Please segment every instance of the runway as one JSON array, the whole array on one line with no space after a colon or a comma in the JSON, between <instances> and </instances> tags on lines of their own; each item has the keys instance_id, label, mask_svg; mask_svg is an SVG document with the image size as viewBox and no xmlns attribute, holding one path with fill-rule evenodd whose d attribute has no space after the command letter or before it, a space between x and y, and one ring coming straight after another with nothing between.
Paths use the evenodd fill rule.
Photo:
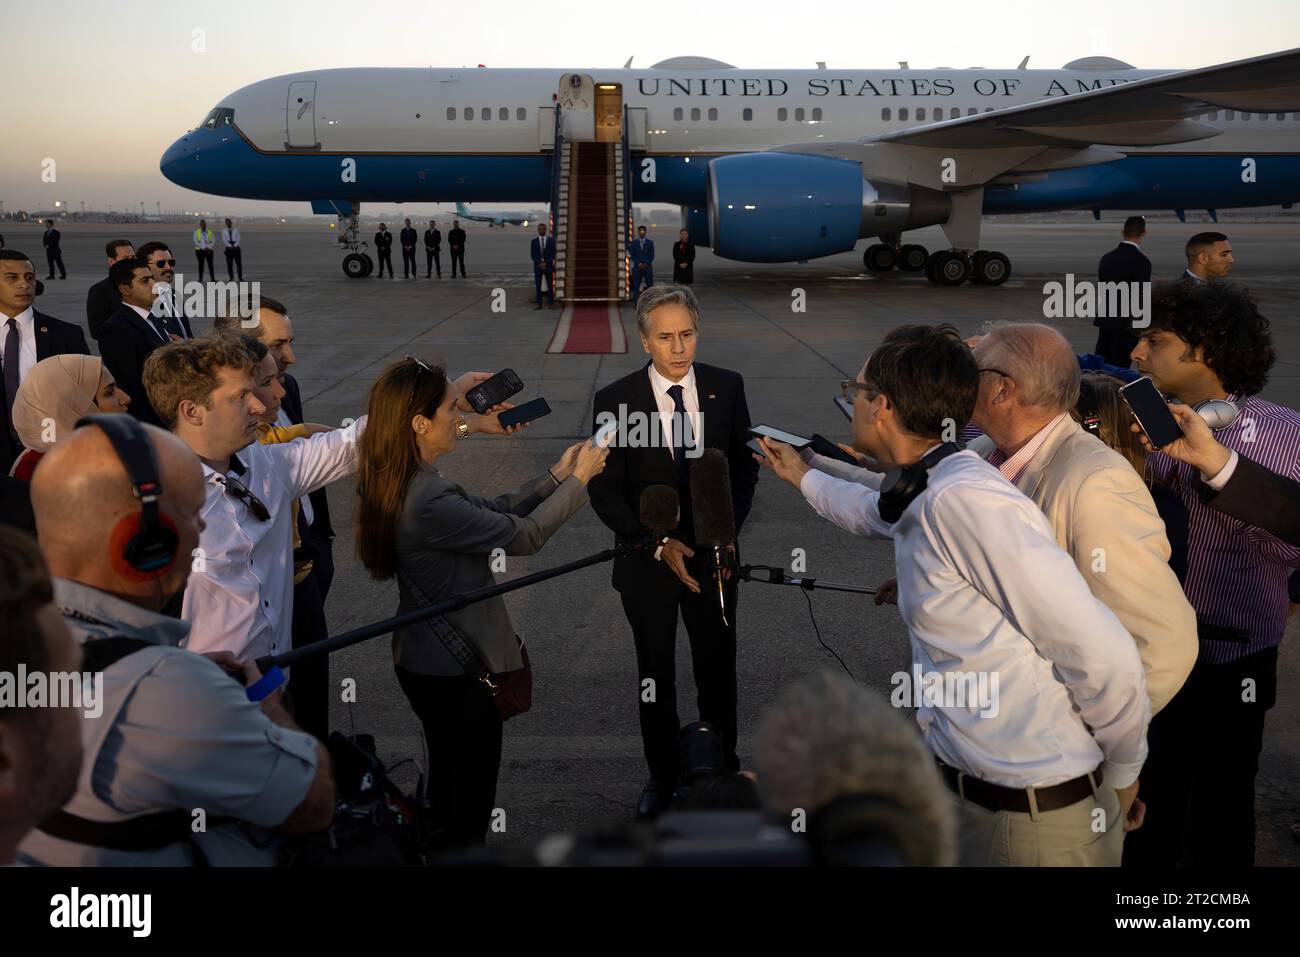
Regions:
<instances>
[{"instance_id":1,"label":"runway","mask_svg":"<svg viewBox=\"0 0 1300 957\"><path fill-rule=\"evenodd\" d=\"M295 324L298 377L309 420L331 424L362 414L368 385L387 363L408 353L441 357L452 371L514 369L527 384L520 400L544 395L554 412L521 435L506 439L473 437L438 465L471 491L496 495L540 473L571 443L590 434L593 392L645 363L630 308L623 309L626 354L547 354L561 310L534 311L528 245L534 230L470 228L466 257L469 279L346 279L324 217L318 226L243 226L245 277L288 306ZM698 359L742 372L753 419L802 433L848 440L848 425L831 404L841 378L852 377L886 330L900 323L951 322L971 334L989 319L1042 320L1043 284L1071 274L1094 279L1097 259L1118 241L1119 223L1024 224L986 221L984 246L1010 255L1014 276L1003 287L940 289L914 274L865 275L859 251L801 265L759 266L719 260L701 248L694 273L703 312ZM505 830L489 842L521 847L551 833L631 817L645 774L636 717L638 683L631 636L605 565L506 597L514 623L529 645L536 676L534 709L507 724L497 803L505 813ZM738 615L741 761L752 768L757 723L764 708L792 681L817 669L840 667L816 642L805 597L794 589L743 584ZM819 519L791 487L764 472L741 541L743 561L788 566L793 549L804 549L810 576L873 585L894 574L891 545L861 541ZM1263 397L1300 408L1300 280L1294 262L1300 223L1224 223L1238 263L1231 278L1252 288L1271 320L1279 360ZM1269 714L1258 782L1258 864L1300 864L1289 826L1300 817L1300 638L1294 618L1281 650L1278 705ZM357 680L357 704L334 704L333 727L373 732L389 764L419 754L419 727L395 681L388 641L381 638L334 656L331 681ZM810 599L820 632L862 683L887 694L890 675L909 666L907 640L896 607L876 608L869 598L817 592ZM62 225L67 281L50 281L37 309L84 324L85 289L106 274L102 243L112 237L169 240L187 280L195 270L188 228L182 224L123 225ZM338 568L327 610L336 633L390 615L397 605L395 584L371 582L353 556L351 482L330 487ZM569 561L609 546L612 537L586 507L536 557L510 559L505 579ZM1152 221L1145 247L1160 278L1182 272L1182 243L1194 232L1215 226ZM25 250L45 275L39 227L2 224L8 246ZM685 634L679 643L679 712L683 723L696 717ZM1057 324L1079 351L1091 351L1096 335L1088 319ZM677 235L675 218L653 230L665 281L671 277L668 248ZM933 228L908 234L908 239L937 249L942 233ZM505 289L506 312L491 311L494 288ZM416 778L409 763L395 775L406 786ZM807 311L793 311L802 289Z\"/></svg>"}]
</instances>

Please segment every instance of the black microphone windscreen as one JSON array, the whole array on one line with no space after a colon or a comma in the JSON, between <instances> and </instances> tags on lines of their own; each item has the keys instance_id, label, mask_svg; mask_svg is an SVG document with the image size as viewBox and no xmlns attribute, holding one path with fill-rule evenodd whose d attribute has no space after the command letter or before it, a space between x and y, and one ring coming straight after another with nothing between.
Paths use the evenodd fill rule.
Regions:
<instances>
[{"instance_id":1,"label":"black microphone windscreen","mask_svg":"<svg viewBox=\"0 0 1300 957\"><path fill-rule=\"evenodd\" d=\"M680 503L677 490L668 485L650 485L643 490L640 501L639 512L641 524L655 533L666 533L676 528L679 522Z\"/></svg>"},{"instance_id":2,"label":"black microphone windscreen","mask_svg":"<svg viewBox=\"0 0 1300 957\"><path fill-rule=\"evenodd\" d=\"M719 449L705 449L702 456L690 464L690 490L695 543L702 546L726 546L735 543L736 533L727 457Z\"/></svg>"}]
</instances>

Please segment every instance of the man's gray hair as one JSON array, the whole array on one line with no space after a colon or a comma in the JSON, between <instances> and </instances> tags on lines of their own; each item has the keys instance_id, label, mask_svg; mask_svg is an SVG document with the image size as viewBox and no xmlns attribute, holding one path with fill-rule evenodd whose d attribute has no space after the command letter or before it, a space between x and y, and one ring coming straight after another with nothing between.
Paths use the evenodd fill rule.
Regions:
<instances>
[{"instance_id":1,"label":"man's gray hair","mask_svg":"<svg viewBox=\"0 0 1300 957\"><path fill-rule=\"evenodd\" d=\"M985 338L994 355L990 361L1015 381L1022 405L1058 411L1073 409L1078 404L1081 376L1077 356L1065 337L1053 327L1039 323L1000 322L990 326Z\"/></svg>"},{"instance_id":2,"label":"man's gray hair","mask_svg":"<svg viewBox=\"0 0 1300 957\"><path fill-rule=\"evenodd\" d=\"M852 795L878 798L873 826L897 844L908 866L954 865L956 857L956 825L954 800L941 779L931 751L908 720L881 696L840 675L825 671L792 685L766 714L759 727L757 761L759 785L766 807L788 824L795 809L802 809L808 816L837 798Z\"/></svg>"},{"instance_id":3,"label":"man's gray hair","mask_svg":"<svg viewBox=\"0 0 1300 957\"><path fill-rule=\"evenodd\" d=\"M700 315L698 302L688 286L670 284L650 286L643 290L636 302L636 311L638 330L643 337L650 334L648 318L651 311L665 305L681 305L689 311L698 330Z\"/></svg>"}]
</instances>

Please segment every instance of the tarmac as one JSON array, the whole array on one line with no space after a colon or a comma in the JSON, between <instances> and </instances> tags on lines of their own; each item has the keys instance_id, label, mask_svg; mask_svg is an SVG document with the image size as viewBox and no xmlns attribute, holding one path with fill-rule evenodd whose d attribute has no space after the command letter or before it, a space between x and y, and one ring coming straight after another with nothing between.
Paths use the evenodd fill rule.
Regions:
<instances>
[{"instance_id":1,"label":"tarmac","mask_svg":"<svg viewBox=\"0 0 1300 957\"><path fill-rule=\"evenodd\" d=\"M535 311L528 243L535 229L469 226L467 279L346 279L325 217L318 226L252 226L243 228L245 278L288 305L295 325L298 376L309 421L335 424L363 413L368 387L385 365L407 354L441 358L452 372L513 368L527 385L519 399L545 396L554 412L514 438L473 437L439 462L440 469L475 493L495 495L522 484L552 464L569 444L589 436L593 392L645 364L630 306L622 314L630 351L620 355L546 355L559 311ZM984 226L984 246L1010 255L1013 275L1003 287L936 288L918 274L867 275L858 251L801 264L767 266L729 262L700 249L693 286L703 308L698 360L742 372L753 420L847 442L849 425L831 403L841 379L853 376L886 331L901 323L950 322L969 334L991 319L1043 320L1044 282L1094 277L1098 257L1119 242L1119 223L1026 224L992 220ZM497 801L505 831L489 835L489 845L522 848L549 834L630 819L646 775L637 722L638 683L631 634L604 565L515 592L506 599L514 624L529 646L535 674L534 709L506 724ZM856 595L796 590L752 583L740 586L738 670L741 764L752 769L759 718L781 691L803 675L841 665L819 644L811 621L860 683L888 695L891 674L909 668L907 637L896 608ZM860 540L819 519L792 488L764 470L741 541L746 562L789 566L793 549L804 549L809 577L873 586L894 574L891 544ZM1263 397L1300 409L1300 281L1294 267L1300 222L1224 223L1238 261L1230 279L1251 287L1271 321L1279 358ZM1259 865L1300 864L1300 848L1289 832L1300 815L1300 642L1294 617L1280 651L1278 704L1268 715L1257 788ZM394 678L388 639L380 637L332 656L332 686L355 678L358 701L332 705L334 728L372 733L389 765L422 757L420 728ZM196 277L187 227L175 224L61 225L67 281L50 280L37 308L84 324L85 289L106 274L105 239L169 240L187 279ZM330 487L337 571L327 609L334 634L386 617L397 608L396 585L371 581L353 555L351 481ZM610 546L612 536L585 507L535 557L510 558L503 580L568 562ZM1179 275L1185 238L1212 225L1154 222L1144 245L1160 278ZM0 223L9 248L23 248L45 274L39 227ZM696 718L688 647L679 634L678 707L683 724ZM1079 352L1091 351L1096 336L1089 319L1056 322ZM661 282L671 277L668 248L676 236L675 216L650 232L658 245ZM944 245L937 227L907 235L932 249ZM407 788L417 779L414 763L403 763L393 777ZM491 311L494 289L505 289L506 312ZM794 311L802 289L807 310Z\"/></svg>"}]
</instances>

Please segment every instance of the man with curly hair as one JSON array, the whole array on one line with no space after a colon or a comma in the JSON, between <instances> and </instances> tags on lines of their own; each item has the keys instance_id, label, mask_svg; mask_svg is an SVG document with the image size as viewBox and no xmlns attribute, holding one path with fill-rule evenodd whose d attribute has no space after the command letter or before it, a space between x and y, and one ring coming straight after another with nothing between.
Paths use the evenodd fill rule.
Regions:
<instances>
[{"instance_id":1,"label":"man with curly hair","mask_svg":"<svg viewBox=\"0 0 1300 957\"><path fill-rule=\"evenodd\" d=\"M1265 714L1275 701L1278 646L1288 618L1288 576L1300 563L1300 549L1248 524L1211 509L1206 501L1230 476L1233 457L1217 476L1201 476L1196 468L1157 452L1149 460L1156 479L1170 485L1189 509L1189 531L1185 592L1197 615L1199 658L1183 688L1150 725L1148 760L1142 772L1140 798L1147 806L1146 825L1126 836L1125 864L1144 866L1174 866L1181 861L1202 866L1252 866L1254 858L1254 789ZM1162 392L1192 407L1209 399L1231 400L1240 408L1236 420L1215 434L1221 444L1290 479L1300 478L1300 412L1258 398L1276 358L1267 321L1245 289L1223 284L1158 288L1153 296L1152 321L1132 355L1140 372L1151 377Z\"/></svg>"}]
</instances>

